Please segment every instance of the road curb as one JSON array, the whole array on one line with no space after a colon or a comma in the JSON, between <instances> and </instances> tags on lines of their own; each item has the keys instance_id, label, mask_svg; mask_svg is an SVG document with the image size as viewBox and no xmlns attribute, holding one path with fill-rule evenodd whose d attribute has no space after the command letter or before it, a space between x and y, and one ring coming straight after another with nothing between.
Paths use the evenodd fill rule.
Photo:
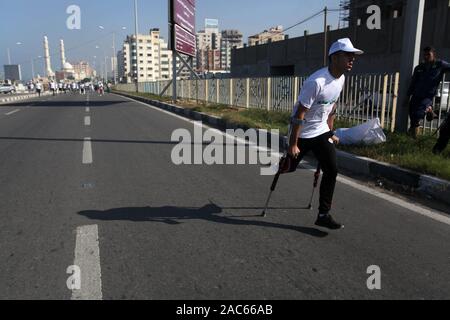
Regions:
<instances>
[{"instance_id":1,"label":"road curb","mask_svg":"<svg viewBox=\"0 0 450 320\"><path fill-rule=\"evenodd\" d=\"M11 97L7 98L0 99L0 105L5 104L10 102L26 100L38 97L40 95L36 94L27 94L29 95ZM47 92L45 92L41 94L41 96L45 96L51 94Z\"/></svg>"},{"instance_id":2,"label":"road curb","mask_svg":"<svg viewBox=\"0 0 450 320\"><path fill-rule=\"evenodd\" d=\"M337 157L338 167L354 174L377 179L383 179L409 188L422 195L431 197L444 203L450 206L450 182L438 178L420 174L397 166L367 158L358 156L338 150ZM164 110L178 114L194 120L202 121L220 130L235 129L239 128L245 130L250 129L245 126L240 126L236 124L227 122L223 119L162 102L119 92L114 93L158 107ZM272 138L279 138L279 145L282 150L287 143L287 137L281 136L275 137L266 130L258 130L259 132L263 131L267 133L268 142L271 147L272 143Z\"/></svg>"}]
</instances>

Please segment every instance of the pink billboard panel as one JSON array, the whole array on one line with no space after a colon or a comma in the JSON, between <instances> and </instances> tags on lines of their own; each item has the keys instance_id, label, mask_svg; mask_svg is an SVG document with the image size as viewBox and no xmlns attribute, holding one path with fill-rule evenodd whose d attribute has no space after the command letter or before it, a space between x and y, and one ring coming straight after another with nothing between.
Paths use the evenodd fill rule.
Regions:
<instances>
[{"instance_id":1,"label":"pink billboard panel","mask_svg":"<svg viewBox=\"0 0 450 320\"><path fill-rule=\"evenodd\" d=\"M182 27L192 34L195 34L195 11L196 13L195 4L195 0L173 0L173 15L174 15L173 19L174 23Z\"/></svg>"},{"instance_id":2,"label":"pink billboard panel","mask_svg":"<svg viewBox=\"0 0 450 320\"><path fill-rule=\"evenodd\" d=\"M175 25L175 47L178 52L191 56L195 56L196 52L196 39L195 35L189 33L182 28L177 25Z\"/></svg>"}]
</instances>

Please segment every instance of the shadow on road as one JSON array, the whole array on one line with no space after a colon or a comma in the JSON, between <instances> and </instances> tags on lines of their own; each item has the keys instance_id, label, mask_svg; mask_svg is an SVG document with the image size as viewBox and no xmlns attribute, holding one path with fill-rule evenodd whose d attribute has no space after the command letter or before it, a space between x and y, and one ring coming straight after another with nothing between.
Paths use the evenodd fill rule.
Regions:
<instances>
[{"instance_id":1,"label":"shadow on road","mask_svg":"<svg viewBox=\"0 0 450 320\"><path fill-rule=\"evenodd\" d=\"M86 100L74 101L57 101L51 100L49 101L39 101L17 102L11 102L3 104L2 103L2 107L21 107L30 106L30 108L37 108L42 107L49 108L53 107L68 108L83 108L87 106L93 108L114 106L115 105L127 103L127 101L89 101L89 104L87 105Z\"/></svg>"},{"instance_id":2,"label":"shadow on road","mask_svg":"<svg viewBox=\"0 0 450 320\"><path fill-rule=\"evenodd\" d=\"M90 141L93 143L118 143L141 144L156 144L171 145L175 145L179 144L178 142L164 141L139 140L129 140L107 139L91 139ZM23 141L36 141L59 142L84 142L84 139L70 138L50 138L28 137L0 137L0 140ZM186 145L191 145L190 143Z\"/></svg>"},{"instance_id":3,"label":"shadow on road","mask_svg":"<svg viewBox=\"0 0 450 320\"><path fill-rule=\"evenodd\" d=\"M311 236L321 238L328 236L328 233L319 230L314 228L287 225L263 221L263 217L258 220L243 220L237 217L227 217L219 214L223 212L222 208L214 204L209 204L199 208L175 207L171 206L159 207L152 208L152 207L117 208L104 211L82 211L78 214L93 220L115 221L150 222L164 223L171 225L178 225L187 220L204 220L217 223L241 226L252 226L268 228L274 228L299 232Z\"/></svg>"},{"instance_id":4,"label":"shadow on road","mask_svg":"<svg viewBox=\"0 0 450 320\"><path fill-rule=\"evenodd\" d=\"M146 140L129 140L107 139L91 139L90 141L93 143L114 143L137 144L149 144L172 145L181 145L192 146L197 145L209 146L214 145L221 146L221 145L225 146L225 144L211 144L207 142L197 143L186 143L174 141L168 141ZM70 138L58 138L24 137L0 137L0 141L4 140L6 141L10 140L11 141L35 141L58 142L84 142L84 139Z\"/></svg>"}]
</instances>

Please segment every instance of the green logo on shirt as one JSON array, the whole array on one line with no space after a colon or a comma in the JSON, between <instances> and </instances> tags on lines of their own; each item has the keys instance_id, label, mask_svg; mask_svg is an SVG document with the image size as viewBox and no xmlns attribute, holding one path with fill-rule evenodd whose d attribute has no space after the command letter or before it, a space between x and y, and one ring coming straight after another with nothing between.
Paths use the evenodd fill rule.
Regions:
<instances>
[{"instance_id":1,"label":"green logo on shirt","mask_svg":"<svg viewBox=\"0 0 450 320\"><path fill-rule=\"evenodd\" d=\"M329 101L324 100L326 101L319 101L318 104L323 105L328 105L336 103L338 100L337 98Z\"/></svg>"}]
</instances>

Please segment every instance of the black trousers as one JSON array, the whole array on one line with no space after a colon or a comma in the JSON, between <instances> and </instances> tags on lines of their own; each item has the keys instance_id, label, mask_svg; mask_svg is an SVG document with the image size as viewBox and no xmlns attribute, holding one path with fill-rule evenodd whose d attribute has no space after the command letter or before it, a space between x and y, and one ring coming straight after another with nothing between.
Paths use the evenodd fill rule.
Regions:
<instances>
[{"instance_id":1,"label":"black trousers","mask_svg":"<svg viewBox=\"0 0 450 320\"><path fill-rule=\"evenodd\" d=\"M409 111L411 123L411 128L416 128L420 126L420 121L424 119L425 117L427 108L433 104L433 98L424 98L413 96L410 103L410 107Z\"/></svg>"},{"instance_id":2,"label":"black trousers","mask_svg":"<svg viewBox=\"0 0 450 320\"><path fill-rule=\"evenodd\" d=\"M440 135L436 145L435 144L434 150L433 148L434 153L442 153L446 148L450 140L450 115L449 115L440 130Z\"/></svg>"},{"instance_id":3,"label":"black trousers","mask_svg":"<svg viewBox=\"0 0 450 320\"><path fill-rule=\"evenodd\" d=\"M319 214L326 214L331 211L334 194L338 172L337 163L336 151L334 143L330 142L333 135L331 131L315 138L309 139L298 139L298 146L301 152L297 160L298 161L297 166L311 150L318 161L323 172L323 176L320 188L320 201Z\"/></svg>"}]
</instances>

